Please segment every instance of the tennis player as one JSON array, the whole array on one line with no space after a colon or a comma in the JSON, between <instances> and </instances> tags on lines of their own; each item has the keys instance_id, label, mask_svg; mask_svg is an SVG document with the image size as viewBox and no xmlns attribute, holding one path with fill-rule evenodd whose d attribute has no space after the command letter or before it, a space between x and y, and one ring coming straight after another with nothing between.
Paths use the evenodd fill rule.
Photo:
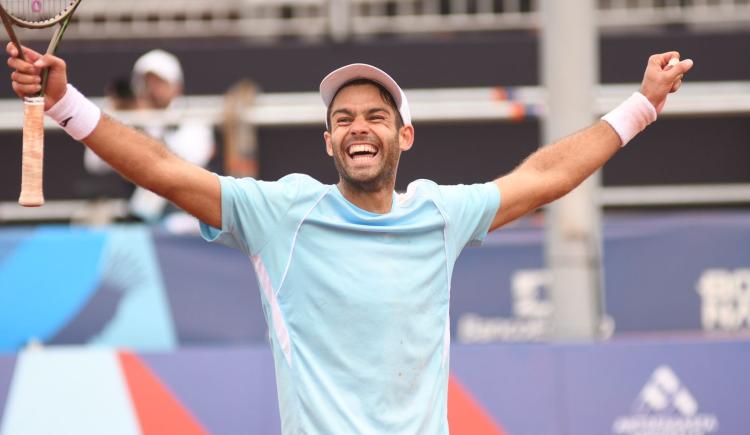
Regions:
<instances>
[{"instance_id":1,"label":"tennis player","mask_svg":"<svg viewBox=\"0 0 750 435\"><path fill-rule=\"evenodd\" d=\"M222 177L179 159L160 143L101 114L99 109L67 82L65 63L59 58L28 51L29 64L17 58L15 48L7 46L14 90L20 97L39 91L41 68L50 67L46 113L128 179L163 196L202 220L203 237L239 249L251 258L261 288L264 311L271 333L283 434L448 434L447 401L449 342L449 292L454 262L465 245L479 242L491 231L569 192L602 165L628 141L656 119L669 93L677 90L693 61L669 62L680 55L674 51L650 57L640 90L594 125L535 152L509 174L485 184L443 186L427 180L414 181L402 195L394 192L399 156L414 144L414 129L406 95L388 74L372 66L357 63L336 70L322 80L319 91L328 110L323 142L340 176L337 185L325 185L305 175L293 174L272 182Z\"/></svg>"}]
</instances>

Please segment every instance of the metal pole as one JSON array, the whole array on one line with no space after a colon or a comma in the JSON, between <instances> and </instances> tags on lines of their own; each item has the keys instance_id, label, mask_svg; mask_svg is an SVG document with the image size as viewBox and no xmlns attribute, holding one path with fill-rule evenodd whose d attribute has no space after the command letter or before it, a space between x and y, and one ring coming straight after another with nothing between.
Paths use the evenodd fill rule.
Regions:
<instances>
[{"instance_id":1,"label":"metal pole","mask_svg":"<svg viewBox=\"0 0 750 435\"><path fill-rule=\"evenodd\" d=\"M601 181L598 172L568 195L552 204L547 208L546 250L545 255L552 279L550 294L554 309L550 332L551 338L562 340L588 340L596 338L602 317L603 283L601 272L601 211L596 200ZM550 143L591 124L594 118L595 89L599 80L598 35L595 23L595 0L560 1L556 0L541 0L542 16L541 64L544 84L548 93L548 115L543 124L544 143Z\"/></svg>"},{"instance_id":2,"label":"metal pole","mask_svg":"<svg viewBox=\"0 0 750 435\"><path fill-rule=\"evenodd\" d=\"M328 5L328 16L329 30L331 38L334 42L344 42L351 36L351 24L353 7L350 3L350 0L329 0Z\"/></svg>"}]
</instances>

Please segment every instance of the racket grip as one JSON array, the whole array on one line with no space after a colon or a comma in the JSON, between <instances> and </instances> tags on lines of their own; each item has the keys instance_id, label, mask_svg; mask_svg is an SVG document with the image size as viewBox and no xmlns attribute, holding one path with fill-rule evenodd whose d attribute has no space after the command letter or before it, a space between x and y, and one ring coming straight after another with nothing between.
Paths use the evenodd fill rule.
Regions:
<instances>
[{"instance_id":1,"label":"racket grip","mask_svg":"<svg viewBox=\"0 0 750 435\"><path fill-rule=\"evenodd\" d=\"M26 97L24 103L23 146L21 191L18 203L25 207L37 207L44 204L43 187L43 162L44 140L44 97Z\"/></svg>"}]
</instances>

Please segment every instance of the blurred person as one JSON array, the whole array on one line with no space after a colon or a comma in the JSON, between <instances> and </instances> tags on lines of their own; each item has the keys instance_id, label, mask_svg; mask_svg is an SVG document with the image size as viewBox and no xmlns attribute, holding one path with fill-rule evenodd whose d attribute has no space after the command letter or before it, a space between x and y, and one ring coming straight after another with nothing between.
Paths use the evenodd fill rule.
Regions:
<instances>
[{"instance_id":1,"label":"blurred person","mask_svg":"<svg viewBox=\"0 0 750 435\"><path fill-rule=\"evenodd\" d=\"M109 107L116 111L126 111L139 109L142 105L140 101L136 96L131 86L131 81L130 77L118 77L111 82L105 89L105 95L109 104Z\"/></svg>"},{"instance_id":2,"label":"blurred person","mask_svg":"<svg viewBox=\"0 0 750 435\"><path fill-rule=\"evenodd\" d=\"M339 175L339 183L327 186L305 175L293 174L274 182L221 177L177 157L157 141L100 114L99 110L67 82L66 67L60 58L27 51L28 62L18 59L15 47L8 45L14 90L20 98L39 91L39 72L46 67L50 70L45 104L48 115L58 122L69 119L64 128L72 137L81 140L131 181L161 194L200 219L203 237L239 249L251 258L260 285L275 364L283 434L448 434L447 393L449 366L449 297L452 269L459 254L469 243L480 243L488 233L568 193L605 163L632 138L657 118L670 92L676 92L693 64L689 59L678 63L678 52L650 56L640 90L589 127L537 150L510 173L483 184L444 186L425 179L412 182L402 195L394 191L399 158L414 145L415 132L406 95L387 73L366 64L352 64L336 70L321 81L320 92L327 109L323 143Z\"/></svg>"},{"instance_id":3,"label":"blurred person","mask_svg":"<svg viewBox=\"0 0 750 435\"><path fill-rule=\"evenodd\" d=\"M116 111L124 111L137 110L143 106L135 95L132 89L130 76L126 77L119 77L115 79L106 86L104 90L109 109ZM97 175L104 175L112 172L111 167L87 147L84 151L84 167L90 174Z\"/></svg>"},{"instance_id":4,"label":"blurred person","mask_svg":"<svg viewBox=\"0 0 750 435\"><path fill-rule=\"evenodd\" d=\"M148 52L139 57L133 67L130 82L133 99L127 106L112 107L116 110L179 110L186 107L183 98L184 74L177 56L163 50L156 49ZM149 125L143 129L147 134L161 141L174 153L181 158L193 164L203 167L207 166L214 154L215 144L212 126L208 123L194 120L188 120L175 125ZM168 201L144 188L136 186L128 206L131 217L152 223L164 218L164 225L173 232L198 232L198 222L181 212L170 210ZM100 174L111 170L109 166L88 149L84 157L85 168L91 173ZM116 104L125 103L122 99L110 99Z\"/></svg>"},{"instance_id":5,"label":"blurred person","mask_svg":"<svg viewBox=\"0 0 750 435\"><path fill-rule=\"evenodd\" d=\"M226 174L235 177L258 177L260 169L259 165L257 137L257 130L253 124L246 122L243 118L244 112L254 104L259 91L257 85L252 81L245 79L232 86L225 94L223 120L222 124L224 167Z\"/></svg>"},{"instance_id":6,"label":"blurred person","mask_svg":"<svg viewBox=\"0 0 750 435\"><path fill-rule=\"evenodd\" d=\"M113 197L131 197L135 189L134 185L116 174L107 163L102 160L88 148L84 148L83 163L86 173L76 183L76 191L86 198L91 198L86 202L85 210L81 212L76 222L87 225L100 226L109 224L115 219L114 212L109 201ZM107 109L121 112L137 110L141 105L131 88L131 80L129 75L125 77L118 77L112 80L104 89L105 100Z\"/></svg>"}]
</instances>

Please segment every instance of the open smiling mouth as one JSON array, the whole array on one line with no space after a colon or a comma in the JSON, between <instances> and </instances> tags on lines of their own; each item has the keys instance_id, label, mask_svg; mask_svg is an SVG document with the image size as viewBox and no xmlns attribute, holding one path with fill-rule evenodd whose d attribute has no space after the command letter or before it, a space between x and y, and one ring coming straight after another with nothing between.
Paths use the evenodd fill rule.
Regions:
<instances>
[{"instance_id":1,"label":"open smiling mouth","mask_svg":"<svg viewBox=\"0 0 750 435\"><path fill-rule=\"evenodd\" d=\"M351 158L356 161L364 160L368 160L374 158L378 154L378 150L375 146L368 144L356 144L350 146L347 150L347 155Z\"/></svg>"}]
</instances>

